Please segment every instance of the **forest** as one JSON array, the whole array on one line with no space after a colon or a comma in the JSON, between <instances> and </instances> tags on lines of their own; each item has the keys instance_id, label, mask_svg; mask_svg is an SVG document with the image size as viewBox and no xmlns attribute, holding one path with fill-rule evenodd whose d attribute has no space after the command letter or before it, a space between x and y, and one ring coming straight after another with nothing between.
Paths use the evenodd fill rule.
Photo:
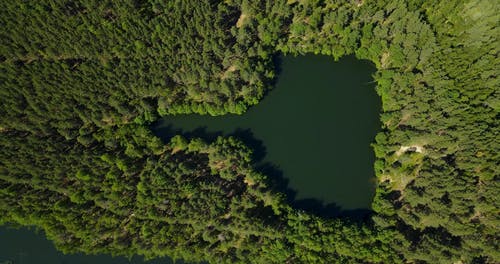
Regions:
<instances>
[{"instance_id":1,"label":"forest","mask_svg":"<svg viewBox=\"0 0 500 264\"><path fill-rule=\"evenodd\" d=\"M170 1L150 0L51 0L29 1L13 0L0 3L0 225L38 227L64 253L108 254L130 256L139 255L149 259L165 256L194 262L233 263L500 263L500 154L500 93L499 68L500 5L488 0L427 1L423 0L174 0ZM149 125L163 116L192 113L207 115L242 114L260 101L272 87L277 74L274 59L278 54L327 54L333 61L349 54L376 64L376 90L382 102L381 129L372 145L376 158L374 166L377 184L371 215L362 220L340 217L327 218L294 208L276 187L272 178L253 168L253 150L236 137L219 137L213 141L176 135L165 143L152 134Z\"/></svg>"}]
</instances>

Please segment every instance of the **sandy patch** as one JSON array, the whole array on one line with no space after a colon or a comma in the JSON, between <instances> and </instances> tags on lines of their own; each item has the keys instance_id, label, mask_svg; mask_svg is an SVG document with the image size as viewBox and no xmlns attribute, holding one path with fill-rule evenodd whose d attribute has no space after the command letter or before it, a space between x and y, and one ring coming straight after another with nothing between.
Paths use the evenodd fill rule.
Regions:
<instances>
[{"instance_id":1,"label":"sandy patch","mask_svg":"<svg viewBox=\"0 0 500 264\"><path fill-rule=\"evenodd\" d=\"M424 149L422 146L418 145L412 145L410 146L401 146L399 150L395 153L398 157L399 156L404 153L407 152L412 152L423 153Z\"/></svg>"},{"instance_id":2,"label":"sandy patch","mask_svg":"<svg viewBox=\"0 0 500 264\"><path fill-rule=\"evenodd\" d=\"M244 13L242 12L236 24L236 27L239 28L241 27L247 18L248 16Z\"/></svg>"}]
</instances>

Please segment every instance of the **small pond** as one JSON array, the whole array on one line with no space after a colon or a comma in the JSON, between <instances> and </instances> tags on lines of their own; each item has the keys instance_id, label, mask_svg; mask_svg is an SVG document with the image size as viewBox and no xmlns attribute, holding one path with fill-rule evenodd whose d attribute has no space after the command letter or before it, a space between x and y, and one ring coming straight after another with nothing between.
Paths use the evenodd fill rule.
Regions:
<instances>
[{"instance_id":1,"label":"small pond","mask_svg":"<svg viewBox=\"0 0 500 264\"><path fill-rule=\"evenodd\" d=\"M375 85L372 78L375 68L370 62L358 60L354 57L345 57L336 62L329 56L304 55L306 56L285 56L280 58L280 71L275 88L258 104L242 115L209 116L195 115L181 115L165 117L152 126L155 134L166 140L176 133L181 133L189 137L212 138L217 135L236 135L256 151L256 168L270 176L280 189L288 194L290 201L297 207L327 215L349 210L365 210L370 208L375 189L373 164L374 154L371 145L379 128L380 99L375 91Z\"/></svg>"}]
</instances>

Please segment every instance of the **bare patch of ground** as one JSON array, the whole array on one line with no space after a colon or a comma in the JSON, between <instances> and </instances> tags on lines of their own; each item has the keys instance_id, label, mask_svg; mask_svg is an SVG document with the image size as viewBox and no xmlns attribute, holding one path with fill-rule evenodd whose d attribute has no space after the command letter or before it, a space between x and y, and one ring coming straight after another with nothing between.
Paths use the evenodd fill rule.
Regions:
<instances>
[{"instance_id":1,"label":"bare patch of ground","mask_svg":"<svg viewBox=\"0 0 500 264\"><path fill-rule=\"evenodd\" d=\"M413 145L409 146L401 146L399 150L394 153L398 156L406 152L412 152L423 153L424 151L424 150L423 146L417 145Z\"/></svg>"},{"instance_id":2,"label":"bare patch of ground","mask_svg":"<svg viewBox=\"0 0 500 264\"><path fill-rule=\"evenodd\" d=\"M245 21L248 17L246 13L242 12L238 20L237 19L236 27L239 28L243 25Z\"/></svg>"},{"instance_id":3,"label":"bare patch of ground","mask_svg":"<svg viewBox=\"0 0 500 264\"><path fill-rule=\"evenodd\" d=\"M381 68L385 69L386 67L387 69L388 63L388 59L390 55L389 52L384 52L386 53L383 53L380 60L381 64Z\"/></svg>"},{"instance_id":4,"label":"bare patch of ground","mask_svg":"<svg viewBox=\"0 0 500 264\"><path fill-rule=\"evenodd\" d=\"M221 78L224 79L226 79L228 74L232 72L236 71L237 67L234 65L230 65L232 66L228 67L228 69L223 73Z\"/></svg>"},{"instance_id":5,"label":"bare patch of ground","mask_svg":"<svg viewBox=\"0 0 500 264\"><path fill-rule=\"evenodd\" d=\"M361 7L364 3L364 0L356 0L354 1L357 7Z\"/></svg>"},{"instance_id":6,"label":"bare patch of ground","mask_svg":"<svg viewBox=\"0 0 500 264\"><path fill-rule=\"evenodd\" d=\"M255 185L255 182L252 180L248 178L246 178L242 181L245 181L243 182L249 186L251 186Z\"/></svg>"},{"instance_id":7,"label":"bare patch of ground","mask_svg":"<svg viewBox=\"0 0 500 264\"><path fill-rule=\"evenodd\" d=\"M399 123L398 124L398 125L402 125L406 123L410 118L411 117L411 113L409 112L404 112L402 115L402 116Z\"/></svg>"}]
</instances>

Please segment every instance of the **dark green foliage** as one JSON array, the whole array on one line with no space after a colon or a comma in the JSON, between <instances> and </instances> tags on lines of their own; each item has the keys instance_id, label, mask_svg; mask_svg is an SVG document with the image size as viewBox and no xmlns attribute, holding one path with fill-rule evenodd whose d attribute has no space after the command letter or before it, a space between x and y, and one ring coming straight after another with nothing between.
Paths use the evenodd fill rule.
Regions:
<instances>
[{"instance_id":1,"label":"dark green foliage","mask_svg":"<svg viewBox=\"0 0 500 264\"><path fill-rule=\"evenodd\" d=\"M106 253L128 255L140 254L150 258L167 255L194 261L204 260L219 263L500 263L498 227L499 223L499 132L500 94L498 46L500 7L487 0L449 1L319 1L313 0L249 1L245 0L209 1L48 1L1 1L0 6L0 146L0 224L38 225L64 252ZM235 138L218 138L214 143L176 136L165 144L153 136L145 125L163 115L187 113L210 114L242 113L261 99L274 77L273 56L278 52L299 54L312 53L331 55L335 60L349 53L371 61L379 68L374 77L383 106L381 117L383 128L373 145L377 160L374 166L378 182L372 218L359 223L345 219L323 219L287 206L283 195L274 191L265 176L253 170L250 150Z\"/></svg>"},{"instance_id":2,"label":"dark green foliage","mask_svg":"<svg viewBox=\"0 0 500 264\"><path fill-rule=\"evenodd\" d=\"M259 41L258 28L245 24L237 28L237 16L241 11L237 3L226 3L187 1L122 1L68 1L62 4L51 1L24 2L14 1L0 4L0 20L2 24L1 64L2 100L1 110L9 115L1 120L0 126L6 127L17 126L18 120L23 120L23 129L46 134L53 128L68 138L76 138L78 129L89 124L101 127L134 121L140 123L153 121L160 115L184 113L193 113L217 115L228 113L243 113L248 106L256 104L265 91L264 84L274 77L272 66L271 49Z\"/></svg>"}]
</instances>

